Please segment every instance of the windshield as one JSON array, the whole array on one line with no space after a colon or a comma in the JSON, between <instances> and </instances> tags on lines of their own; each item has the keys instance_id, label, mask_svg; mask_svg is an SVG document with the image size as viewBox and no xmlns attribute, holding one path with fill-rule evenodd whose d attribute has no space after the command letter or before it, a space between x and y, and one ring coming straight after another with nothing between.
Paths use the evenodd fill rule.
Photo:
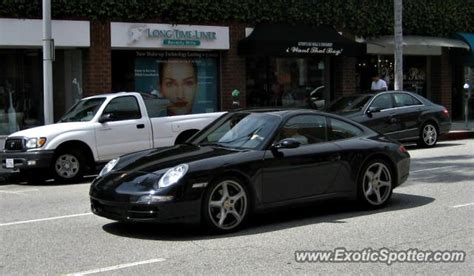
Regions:
<instances>
[{"instance_id":1,"label":"windshield","mask_svg":"<svg viewBox=\"0 0 474 276\"><path fill-rule=\"evenodd\" d=\"M95 115L102 104L106 99L104 96L99 98L95 98L84 100L78 102L61 118L59 122L73 122L90 121Z\"/></svg>"},{"instance_id":2,"label":"windshield","mask_svg":"<svg viewBox=\"0 0 474 276\"><path fill-rule=\"evenodd\" d=\"M340 98L334 102L329 106L327 111L332 112L346 112L357 111L361 110L370 99L373 96L367 95L362 96L356 95L352 96L348 96Z\"/></svg>"},{"instance_id":3,"label":"windshield","mask_svg":"<svg viewBox=\"0 0 474 276\"><path fill-rule=\"evenodd\" d=\"M206 131L199 134L193 139L192 143L202 145L214 145L231 148L240 149L257 149L263 146L272 134L280 121L280 117L274 115L259 113L248 113L240 112L238 113L232 113L218 121Z\"/></svg>"}]
</instances>

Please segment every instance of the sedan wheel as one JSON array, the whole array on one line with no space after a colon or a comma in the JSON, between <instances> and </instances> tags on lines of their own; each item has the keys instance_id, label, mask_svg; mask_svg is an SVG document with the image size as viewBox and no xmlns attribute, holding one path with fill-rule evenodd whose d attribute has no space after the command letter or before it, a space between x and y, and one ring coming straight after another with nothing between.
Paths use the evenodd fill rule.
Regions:
<instances>
[{"instance_id":1,"label":"sedan wheel","mask_svg":"<svg viewBox=\"0 0 474 276\"><path fill-rule=\"evenodd\" d=\"M429 123L425 125L424 126L422 130L420 139L419 144L422 146L426 147L430 147L434 146L437 142L438 138L438 135L437 130L435 126Z\"/></svg>"},{"instance_id":2,"label":"sedan wheel","mask_svg":"<svg viewBox=\"0 0 474 276\"><path fill-rule=\"evenodd\" d=\"M243 224L248 214L248 196L245 188L237 179L227 179L218 181L210 187L207 194L203 211L204 218L211 229L223 233L233 231Z\"/></svg>"},{"instance_id":3,"label":"sedan wheel","mask_svg":"<svg viewBox=\"0 0 474 276\"><path fill-rule=\"evenodd\" d=\"M384 161L380 160L376 160L369 163L365 168L363 176L361 178L359 185L359 199L364 203L369 206L374 207L378 207L383 205L387 202L391 195L393 187L392 182L392 174L388 165Z\"/></svg>"}]
</instances>

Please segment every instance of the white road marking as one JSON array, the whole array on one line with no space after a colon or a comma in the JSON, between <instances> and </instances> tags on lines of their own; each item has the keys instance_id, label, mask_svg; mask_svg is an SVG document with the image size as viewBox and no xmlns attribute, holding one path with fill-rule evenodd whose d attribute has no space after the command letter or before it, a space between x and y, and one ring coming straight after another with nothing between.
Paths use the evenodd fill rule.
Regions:
<instances>
[{"instance_id":1,"label":"white road marking","mask_svg":"<svg viewBox=\"0 0 474 276\"><path fill-rule=\"evenodd\" d=\"M160 258L156 259L152 259L144 261L137 262L131 263L127 263L113 266L95 269L86 271L78 272L67 274L65 275L77 275L75 276L82 275L86 275L98 273L115 270L131 267L141 265L153 263L162 262L166 260L167 259Z\"/></svg>"},{"instance_id":2,"label":"white road marking","mask_svg":"<svg viewBox=\"0 0 474 276\"><path fill-rule=\"evenodd\" d=\"M424 171L428 171L441 169L452 168L457 167L455 166L442 166L444 167L439 167L431 168L423 169L412 171L409 172L411 173L421 172Z\"/></svg>"},{"instance_id":3,"label":"white road marking","mask_svg":"<svg viewBox=\"0 0 474 276\"><path fill-rule=\"evenodd\" d=\"M66 218L78 217L81 216L92 215L92 213L90 211L89 213L85 213L69 215L53 217L37 219L22 221L11 222L5 223L0 223L0 227L5 226L15 225L22 224L32 223L37 222L41 222L45 221L56 220Z\"/></svg>"},{"instance_id":4,"label":"white road marking","mask_svg":"<svg viewBox=\"0 0 474 276\"><path fill-rule=\"evenodd\" d=\"M457 208L469 206L474 205L474 203L466 203L468 204L463 204L459 205L451 206L453 208Z\"/></svg>"},{"instance_id":5,"label":"white road marking","mask_svg":"<svg viewBox=\"0 0 474 276\"><path fill-rule=\"evenodd\" d=\"M0 193L11 194L19 194L27 192L40 191L37 189L27 189L23 190L0 190Z\"/></svg>"}]
</instances>

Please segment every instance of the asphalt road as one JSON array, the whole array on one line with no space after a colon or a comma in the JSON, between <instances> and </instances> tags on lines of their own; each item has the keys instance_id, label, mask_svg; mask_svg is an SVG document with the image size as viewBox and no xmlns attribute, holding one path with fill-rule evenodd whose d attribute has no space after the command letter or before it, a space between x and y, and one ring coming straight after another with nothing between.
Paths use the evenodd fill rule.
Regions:
<instances>
[{"instance_id":1,"label":"asphalt road","mask_svg":"<svg viewBox=\"0 0 474 276\"><path fill-rule=\"evenodd\" d=\"M358 209L352 202L340 201L288 209L254 217L246 229L232 235L210 236L193 225L123 225L90 214L88 194L89 183L70 185L56 185L52 183L39 185L9 184L0 186L0 274L43 274L94 273L102 271L107 274L192 273L251 273L255 274L322 273L340 274L383 273L412 274L416 273L437 274L455 273L474 275L474 139L440 143L435 149L420 149L408 147L412 158L411 176L405 184L395 190L391 202L383 210L369 211ZM463 250L468 254L464 263L397 263L390 265L383 263L301 263L295 262L295 250L332 250L338 247L354 250L387 248L397 250L416 248L423 250Z\"/></svg>"}]
</instances>

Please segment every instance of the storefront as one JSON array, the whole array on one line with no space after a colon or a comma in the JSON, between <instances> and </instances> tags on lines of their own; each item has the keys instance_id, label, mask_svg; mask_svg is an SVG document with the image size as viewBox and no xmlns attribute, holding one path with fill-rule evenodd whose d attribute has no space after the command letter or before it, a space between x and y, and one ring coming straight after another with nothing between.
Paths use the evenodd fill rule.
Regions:
<instances>
[{"instance_id":1,"label":"storefront","mask_svg":"<svg viewBox=\"0 0 474 276\"><path fill-rule=\"evenodd\" d=\"M316 108L322 108L324 104L335 98L335 81L338 73L335 69L335 63L343 61L348 57L363 55L365 46L343 36L333 29L324 27L295 26L268 24L263 24L251 29L246 29L247 37L239 43L239 54L246 57L247 86L246 90L247 94L246 101L247 106L268 106L305 107L309 105Z\"/></svg>"},{"instance_id":2,"label":"storefront","mask_svg":"<svg viewBox=\"0 0 474 276\"><path fill-rule=\"evenodd\" d=\"M459 33L456 35L470 46L470 50L467 54L462 56L459 62L461 65L462 70L461 79L463 83L468 85L468 89L465 89L463 84L462 96L462 100L459 100L464 108L466 101L468 105L468 116L469 120L474 120L474 97L473 93L474 79L474 33ZM464 119L465 111L463 107L464 112L462 114Z\"/></svg>"},{"instance_id":3,"label":"storefront","mask_svg":"<svg viewBox=\"0 0 474 276\"><path fill-rule=\"evenodd\" d=\"M462 97L461 93L463 84L462 77L462 64L460 62L466 54L470 46L463 41L458 39L436 37L414 36L407 35L403 37L403 89L409 91L419 94L435 102L446 106L454 119L459 119L462 115ZM362 92L370 90L371 78L374 73L378 73L387 82L389 89L394 89L394 56L393 58L394 47L393 36L385 36L367 40L367 55L357 60L358 87L357 91Z\"/></svg>"},{"instance_id":4,"label":"storefront","mask_svg":"<svg viewBox=\"0 0 474 276\"><path fill-rule=\"evenodd\" d=\"M136 91L149 94L157 98L156 105L152 110L152 116L164 116L218 111L220 107L220 56L222 51L229 50L229 27L213 26L126 23L112 22L110 25L111 35L112 77L112 88L113 92L124 91Z\"/></svg>"},{"instance_id":5,"label":"storefront","mask_svg":"<svg viewBox=\"0 0 474 276\"><path fill-rule=\"evenodd\" d=\"M0 19L0 136L7 135L19 130L36 126L42 125L44 121L43 102L42 49L42 29L41 20ZM53 69L54 81L53 85L54 111L56 119L78 100L82 98L82 77L83 49L87 49L90 45L90 29L88 21L62 21L52 20L52 30L56 48Z\"/></svg>"}]
</instances>

